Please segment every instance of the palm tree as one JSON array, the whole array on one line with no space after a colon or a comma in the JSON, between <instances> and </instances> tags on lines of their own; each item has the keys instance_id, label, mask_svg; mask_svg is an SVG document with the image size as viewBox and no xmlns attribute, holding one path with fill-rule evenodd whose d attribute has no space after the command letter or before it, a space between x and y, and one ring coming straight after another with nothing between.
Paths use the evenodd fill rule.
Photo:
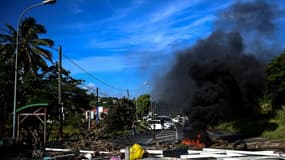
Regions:
<instances>
[{"instance_id":1,"label":"palm tree","mask_svg":"<svg viewBox=\"0 0 285 160\"><path fill-rule=\"evenodd\" d=\"M43 25L37 24L35 19L30 17L23 20L20 25L19 28L20 33L19 34L18 66L20 79L23 79L25 73L34 76L38 76L39 71L48 68L47 60L52 62L52 56L51 52L47 50L47 47L51 47L55 44L52 40L38 37L41 34L47 33ZM1 32L0 33L0 103L2 104L0 108L0 113L2 113L0 120L0 137L3 137L3 131L7 130L4 126L8 120L8 113L12 113L12 104L8 103L12 101L13 81L14 76L12 72L6 72L14 69L15 63L15 52L16 44L17 30L11 25L7 24L5 29L0 28Z\"/></svg>"},{"instance_id":2,"label":"palm tree","mask_svg":"<svg viewBox=\"0 0 285 160\"><path fill-rule=\"evenodd\" d=\"M40 38L39 35L46 33L46 28L42 25L37 23L35 19L31 17L24 19L21 23L19 27L19 48L18 53L19 59L18 63L19 69L23 74L28 72L34 74L32 75L36 75L40 69L44 70L48 67L47 60L52 62L52 53L46 47L52 47L55 43L50 39L44 38ZM12 25L6 24L7 29L6 34L0 34L0 42L4 45L7 50L7 54L11 54L11 48L15 50L16 39L17 33L16 29L11 26Z\"/></svg>"}]
</instances>

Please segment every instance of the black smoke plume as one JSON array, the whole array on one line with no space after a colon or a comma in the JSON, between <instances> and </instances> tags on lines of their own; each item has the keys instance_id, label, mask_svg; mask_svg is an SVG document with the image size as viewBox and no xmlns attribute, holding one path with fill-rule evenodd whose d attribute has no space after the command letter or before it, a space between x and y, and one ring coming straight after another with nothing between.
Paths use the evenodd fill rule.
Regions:
<instances>
[{"instance_id":1,"label":"black smoke plume","mask_svg":"<svg viewBox=\"0 0 285 160\"><path fill-rule=\"evenodd\" d=\"M238 116L251 116L257 114L259 109L258 100L263 94L265 79L264 73L265 61L278 53L277 49L271 49L275 44L276 30L277 28L274 23L274 19L278 18L279 12L278 8L274 5L261 0L246 2L237 2L232 5L218 14L218 18L215 23L215 27L214 32L205 39L199 41L192 47L178 53L175 62L169 72L157 82L156 89L154 94L159 98L160 104L157 110L163 113L175 113L185 111L190 117L193 125L196 124L203 128L209 125L213 125L220 121L229 120Z\"/></svg>"},{"instance_id":2,"label":"black smoke plume","mask_svg":"<svg viewBox=\"0 0 285 160\"><path fill-rule=\"evenodd\" d=\"M245 46L244 51L245 52L253 54L259 59L263 61L267 61L277 54L279 54L282 49L280 43L278 43L278 28L275 22L284 15L284 11L280 9L271 1L266 2L262 0L256 0L254 1L244 2L238 1L229 7L218 14L218 18L215 24L216 30L222 30L225 32L239 32L243 38L243 42Z\"/></svg>"}]
</instances>

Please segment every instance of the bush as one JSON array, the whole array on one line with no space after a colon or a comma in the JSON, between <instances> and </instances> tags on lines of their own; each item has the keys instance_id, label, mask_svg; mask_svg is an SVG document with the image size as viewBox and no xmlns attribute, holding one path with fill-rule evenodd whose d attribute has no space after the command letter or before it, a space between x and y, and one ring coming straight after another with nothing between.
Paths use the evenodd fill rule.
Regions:
<instances>
[{"instance_id":1,"label":"bush","mask_svg":"<svg viewBox=\"0 0 285 160\"><path fill-rule=\"evenodd\" d=\"M285 139L285 125L284 127L285 121L285 108L283 105L282 109L276 111L276 116L271 119L270 122L277 124L278 126L275 130L269 131L267 131L263 132L262 137L264 137L274 139Z\"/></svg>"}]
</instances>

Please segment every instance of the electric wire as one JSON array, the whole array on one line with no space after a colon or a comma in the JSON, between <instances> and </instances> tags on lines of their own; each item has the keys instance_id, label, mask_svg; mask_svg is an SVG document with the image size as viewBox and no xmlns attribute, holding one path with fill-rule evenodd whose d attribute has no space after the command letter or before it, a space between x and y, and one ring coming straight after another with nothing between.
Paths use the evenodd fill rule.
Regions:
<instances>
[{"instance_id":1,"label":"electric wire","mask_svg":"<svg viewBox=\"0 0 285 160\"><path fill-rule=\"evenodd\" d=\"M91 90L95 92L96 92L96 89L93 88L85 84L80 84L85 87L89 90ZM109 95L106 93L99 91L98 92L98 93L104 96L108 97L112 97L113 96Z\"/></svg>"},{"instance_id":2,"label":"electric wire","mask_svg":"<svg viewBox=\"0 0 285 160\"><path fill-rule=\"evenodd\" d=\"M114 90L117 90L123 92L126 90L124 90L113 86L98 78L92 74L87 71L79 65L64 54L61 55L71 63L81 70L82 71L97 81L101 82L104 85ZM86 87L90 90L91 90L95 91L96 90L91 87L84 84L80 84ZM113 97L105 93L101 92L98 92L102 95L111 97ZM58 51L58 49L51 47L49 47L53 50Z\"/></svg>"},{"instance_id":3,"label":"electric wire","mask_svg":"<svg viewBox=\"0 0 285 160\"><path fill-rule=\"evenodd\" d=\"M112 89L120 91L125 91L125 90L118 88L115 87L96 77L92 74L88 72L83 68L75 62L63 54L62 54L65 59L66 59L73 64L78 68L84 72L91 77L100 82L106 86Z\"/></svg>"}]
</instances>

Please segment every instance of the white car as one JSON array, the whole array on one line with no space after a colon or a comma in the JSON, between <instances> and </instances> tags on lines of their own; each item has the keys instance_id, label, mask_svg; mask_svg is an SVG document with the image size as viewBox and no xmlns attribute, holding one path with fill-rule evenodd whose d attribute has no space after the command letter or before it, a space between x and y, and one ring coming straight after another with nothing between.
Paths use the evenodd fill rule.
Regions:
<instances>
[{"instance_id":1,"label":"white car","mask_svg":"<svg viewBox=\"0 0 285 160\"><path fill-rule=\"evenodd\" d=\"M175 129L176 127L175 123L168 121L169 122L165 122L163 127L165 128L163 129Z\"/></svg>"},{"instance_id":2,"label":"white car","mask_svg":"<svg viewBox=\"0 0 285 160\"><path fill-rule=\"evenodd\" d=\"M179 123L179 119L180 118L176 117L171 120L175 123Z\"/></svg>"},{"instance_id":3,"label":"white car","mask_svg":"<svg viewBox=\"0 0 285 160\"><path fill-rule=\"evenodd\" d=\"M163 129L163 127L161 124L161 121L159 120L150 120L148 121L150 129L154 130L152 129L159 130Z\"/></svg>"}]
</instances>

